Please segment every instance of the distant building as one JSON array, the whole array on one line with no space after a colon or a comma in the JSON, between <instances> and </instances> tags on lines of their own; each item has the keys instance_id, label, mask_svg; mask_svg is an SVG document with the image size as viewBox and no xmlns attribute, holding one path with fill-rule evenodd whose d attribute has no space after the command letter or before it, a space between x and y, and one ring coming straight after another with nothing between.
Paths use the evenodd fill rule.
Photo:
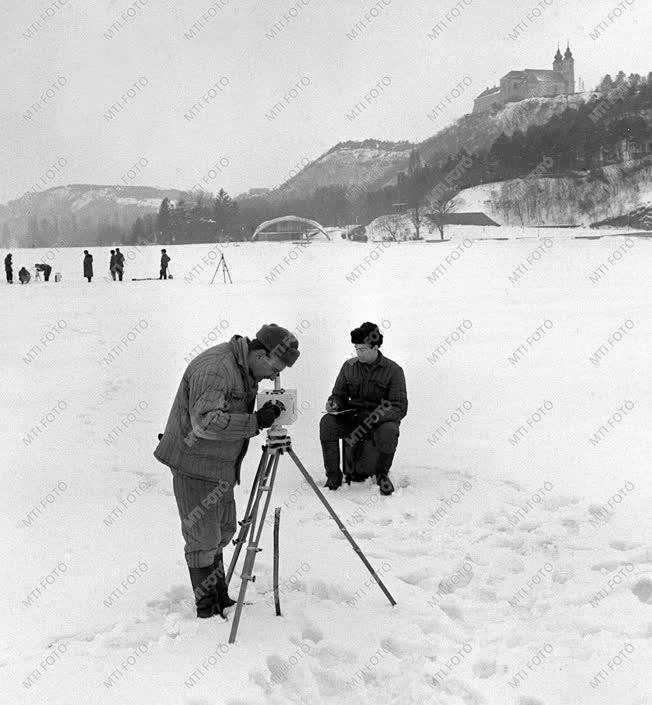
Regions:
<instances>
[{"instance_id":1,"label":"distant building","mask_svg":"<svg viewBox=\"0 0 652 705\"><path fill-rule=\"evenodd\" d=\"M441 219L444 224L455 225L482 226L496 226L500 227L500 224L493 220L483 212L453 212L444 214ZM425 213L425 217L432 222L436 224L439 222L440 218L432 214Z\"/></svg>"},{"instance_id":2,"label":"distant building","mask_svg":"<svg viewBox=\"0 0 652 705\"><path fill-rule=\"evenodd\" d=\"M485 112L495 107L501 107L510 102L520 101L531 97L565 95L575 93L574 60L570 47L568 45L563 57L559 48L554 58L552 70L536 69L513 70L503 76L500 81L500 85L485 89L474 101L473 113Z\"/></svg>"}]
</instances>

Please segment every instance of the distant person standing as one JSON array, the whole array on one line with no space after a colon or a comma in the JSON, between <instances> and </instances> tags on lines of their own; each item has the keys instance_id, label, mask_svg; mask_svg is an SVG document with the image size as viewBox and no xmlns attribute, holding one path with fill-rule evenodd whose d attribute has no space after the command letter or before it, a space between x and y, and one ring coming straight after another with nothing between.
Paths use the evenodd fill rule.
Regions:
<instances>
[{"instance_id":1,"label":"distant person standing","mask_svg":"<svg viewBox=\"0 0 652 705\"><path fill-rule=\"evenodd\" d=\"M123 281L124 264L125 258L118 247L117 249L116 247L115 254L116 259L115 262L116 271L118 275L119 281Z\"/></svg>"},{"instance_id":2,"label":"distant person standing","mask_svg":"<svg viewBox=\"0 0 652 705\"><path fill-rule=\"evenodd\" d=\"M45 281L48 282L52 269L51 265L44 263L36 263L35 268L36 272L43 272Z\"/></svg>"},{"instance_id":3,"label":"distant person standing","mask_svg":"<svg viewBox=\"0 0 652 705\"><path fill-rule=\"evenodd\" d=\"M168 262L169 264L171 258L166 254L166 249L162 249L161 251L160 274L159 279L168 279L167 271L168 267Z\"/></svg>"},{"instance_id":4,"label":"distant person standing","mask_svg":"<svg viewBox=\"0 0 652 705\"><path fill-rule=\"evenodd\" d=\"M83 275L90 284L93 276L93 256L89 254L88 250L84 250L83 271Z\"/></svg>"},{"instance_id":5,"label":"distant person standing","mask_svg":"<svg viewBox=\"0 0 652 705\"><path fill-rule=\"evenodd\" d=\"M18 273L18 277L21 284L26 284L30 282L31 276L30 272L23 266L21 268Z\"/></svg>"},{"instance_id":6,"label":"distant person standing","mask_svg":"<svg viewBox=\"0 0 652 705\"><path fill-rule=\"evenodd\" d=\"M13 275L12 256L10 252L6 256L4 261L7 283L12 284L13 282Z\"/></svg>"},{"instance_id":7,"label":"distant person standing","mask_svg":"<svg viewBox=\"0 0 652 705\"><path fill-rule=\"evenodd\" d=\"M115 282L116 278L116 255L115 250L112 249L110 252L111 253L110 262L110 267L109 267L112 278Z\"/></svg>"}]
</instances>

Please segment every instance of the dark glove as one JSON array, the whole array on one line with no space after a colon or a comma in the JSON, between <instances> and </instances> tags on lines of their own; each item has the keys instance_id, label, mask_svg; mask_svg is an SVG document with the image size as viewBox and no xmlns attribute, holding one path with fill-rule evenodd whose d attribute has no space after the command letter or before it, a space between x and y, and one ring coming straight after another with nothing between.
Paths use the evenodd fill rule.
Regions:
<instances>
[{"instance_id":1,"label":"dark glove","mask_svg":"<svg viewBox=\"0 0 652 705\"><path fill-rule=\"evenodd\" d=\"M271 427L274 421L280 416L281 412L279 406L268 400L255 414L259 428L267 428Z\"/></svg>"}]
</instances>

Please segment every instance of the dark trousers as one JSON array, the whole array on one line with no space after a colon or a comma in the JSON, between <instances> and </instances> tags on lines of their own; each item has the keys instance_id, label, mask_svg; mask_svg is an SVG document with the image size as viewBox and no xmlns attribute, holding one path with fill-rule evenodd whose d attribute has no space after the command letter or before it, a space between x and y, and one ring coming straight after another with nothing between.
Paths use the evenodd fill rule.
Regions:
<instances>
[{"instance_id":1,"label":"dark trousers","mask_svg":"<svg viewBox=\"0 0 652 705\"><path fill-rule=\"evenodd\" d=\"M51 270L45 270L44 273L44 279L46 282L49 281Z\"/></svg>"},{"instance_id":2,"label":"dark trousers","mask_svg":"<svg viewBox=\"0 0 652 705\"><path fill-rule=\"evenodd\" d=\"M399 436L399 423L391 421L378 423L369 428L364 424L369 415L361 414L345 414L337 416L325 413L320 420L320 439L323 455L324 465L327 477L341 477L339 439L351 438L351 441L363 442L368 437L373 438L379 452L386 455L393 456L396 450Z\"/></svg>"},{"instance_id":3,"label":"dark trousers","mask_svg":"<svg viewBox=\"0 0 652 705\"><path fill-rule=\"evenodd\" d=\"M7 282L9 283L13 283L13 271L9 269L6 270L6 274Z\"/></svg>"},{"instance_id":4,"label":"dark trousers","mask_svg":"<svg viewBox=\"0 0 652 705\"><path fill-rule=\"evenodd\" d=\"M123 279L123 271L122 269L118 269L116 270L118 275L119 281L122 281Z\"/></svg>"},{"instance_id":5,"label":"dark trousers","mask_svg":"<svg viewBox=\"0 0 652 705\"><path fill-rule=\"evenodd\" d=\"M159 279L167 279L167 268L162 267L160 270L160 274Z\"/></svg>"},{"instance_id":6,"label":"dark trousers","mask_svg":"<svg viewBox=\"0 0 652 705\"><path fill-rule=\"evenodd\" d=\"M92 275L86 275L86 277L89 283L91 283Z\"/></svg>"}]
</instances>

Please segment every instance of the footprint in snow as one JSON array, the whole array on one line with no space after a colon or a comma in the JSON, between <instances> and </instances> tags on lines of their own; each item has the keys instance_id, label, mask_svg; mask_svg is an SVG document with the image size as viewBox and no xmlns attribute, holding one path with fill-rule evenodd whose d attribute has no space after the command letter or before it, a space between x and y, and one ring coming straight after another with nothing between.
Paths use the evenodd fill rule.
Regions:
<instances>
[{"instance_id":1,"label":"footprint in snow","mask_svg":"<svg viewBox=\"0 0 652 705\"><path fill-rule=\"evenodd\" d=\"M496 661L492 660L478 659L473 665L473 672L476 677L485 679L490 677L496 673Z\"/></svg>"},{"instance_id":2,"label":"footprint in snow","mask_svg":"<svg viewBox=\"0 0 652 705\"><path fill-rule=\"evenodd\" d=\"M652 604L652 581L647 578L641 578L632 588L632 593L642 602L646 604Z\"/></svg>"},{"instance_id":3,"label":"footprint in snow","mask_svg":"<svg viewBox=\"0 0 652 705\"><path fill-rule=\"evenodd\" d=\"M316 623L310 621L306 621L302 627L301 636L302 640L308 639L316 644L324 638L324 634L320 627L315 624Z\"/></svg>"},{"instance_id":4,"label":"footprint in snow","mask_svg":"<svg viewBox=\"0 0 652 705\"><path fill-rule=\"evenodd\" d=\"M622 540L615 540L610 542L609 546L614 549L620 551L626 551L641 547L642 544L634 542L629 542Z\"/></svg>"}]
</instances>

